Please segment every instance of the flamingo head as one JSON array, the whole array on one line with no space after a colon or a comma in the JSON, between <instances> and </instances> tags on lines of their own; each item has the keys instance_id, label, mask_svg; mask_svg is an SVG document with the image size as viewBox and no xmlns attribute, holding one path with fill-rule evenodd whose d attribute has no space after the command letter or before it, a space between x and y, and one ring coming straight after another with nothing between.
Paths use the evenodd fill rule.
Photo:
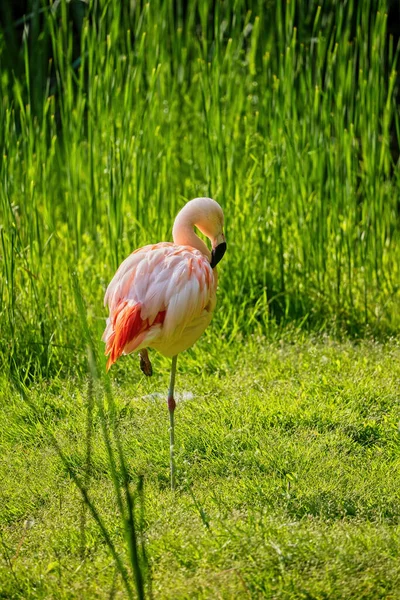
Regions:
<instances>
[{"instance_id":1,"label":"flamingo head","mask_svg":"<svg viewBox=\"0 0 400 600\"><path fill-rule=\"evenodd\" d=\"M223 257L226 251L226 242L223 230L224 222L224 214L219 204L215 201L209 198L202 198L204 210L203 214L201 214L201 220L198 219L195 225L200 231L210 239L212 247L210 263L212 268L215 268Z\"/></svg>"},{"instance_id":2,"label":"flamingo head","mask_svg":"<svg viewBox=\"0 0 400 600\"><path fill-rule=\"evenodd\" d=\"M184 233L186 225L192 231L194 226L210 240L212 246L211 257L209 250L205 248L204 252L210 257L210 262L212 269L218 264L224 255L226 250L226 242L223 230L224 222L224 215L221 207L216 201L210 198L202 197L189 201L180 212L175 221L173 232L174 240L178 243L183 243L185 238L180 236L181 226Z\"/></svg>"}]
</instances>

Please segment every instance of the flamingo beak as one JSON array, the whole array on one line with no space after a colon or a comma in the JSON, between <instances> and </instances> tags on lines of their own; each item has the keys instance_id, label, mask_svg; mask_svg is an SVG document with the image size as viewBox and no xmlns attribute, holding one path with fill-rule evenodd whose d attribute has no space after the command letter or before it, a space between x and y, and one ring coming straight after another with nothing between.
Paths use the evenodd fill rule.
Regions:
<instances>
[{"instance_id":1,"label":"flamingo beak","mask_svg":"<svg viewBox=\"0 0 400 600\"><path fill-rule=\"evenodd\" d=\"M215 246L213 243L213 247L211 255L211 259L210 263L213 270L223 257L226 251L226 243L224 234L222 232L215 238Z\"/></svg>"}]
</instances>

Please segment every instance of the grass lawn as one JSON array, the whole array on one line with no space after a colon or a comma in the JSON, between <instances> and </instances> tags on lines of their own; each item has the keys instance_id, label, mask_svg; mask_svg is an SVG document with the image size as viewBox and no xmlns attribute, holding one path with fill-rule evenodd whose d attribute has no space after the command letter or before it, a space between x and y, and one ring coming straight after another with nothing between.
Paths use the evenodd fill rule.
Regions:
<instances>
[{"instance_id":1,"label":"grass lawn","mask_svg":"<svg viewBox=\"0 0 400 600\"><path fill-rule=\"evenodd\" d=\"M137 1L103 0L69 1L27 0L25 16L15 14L22 2L0 4L0 599L136 598L133 565L140 564L148 598L400 599L400 477L399 462L400 384L400 179L399 44L396 36L394 0L330 2L266 0ZM107 376L97 378L87 362L87 340L100 340L106 314L101 300L118 263L137 247L170 239L174 217L187 200L201 196L213 197L224 209L227 250L219 272L218 306L212 325L194 348L178 358L176 429L177 492L170 492L167 396L169 361L154 355L154 377L144 380L136 358L123 358Z\"/></svg>"},{"instance_id":2,"label":"grass lawn","mask_svg":"<svg viewBox=\"0 0 400 600\"><path fill-rule=\"evenodd\" d=\"M164 397L168 382L168 360L153 356L155 375L149 381L141 376L137 362L130 357L121 360L112 376L117 425L134 490L138 475L144 475L144 500L135 504L148 560L152 592L155 598L400 598L400 513L399 424L400 345L393 340L383 345L368 341L356 344L303 337L276 342L251 337L246 343L202 340L195 348L180 357L177 393L182 395L176 411L176 451L178 491L174 494L169 489L168 413ZM88 438L88 385L77 380L57 380L37 385L27 394L36 407L34 412L4 380L0 402L0 529L1 533L0 598L126 598L121 579L100 530L88 512L65 464L60 460L48 434L53 432L73 472L85 477L88 441L91 448L89 492L122 559L126 562L126 548L98 412L95 404Z\"/></svg>"}]
</instances>

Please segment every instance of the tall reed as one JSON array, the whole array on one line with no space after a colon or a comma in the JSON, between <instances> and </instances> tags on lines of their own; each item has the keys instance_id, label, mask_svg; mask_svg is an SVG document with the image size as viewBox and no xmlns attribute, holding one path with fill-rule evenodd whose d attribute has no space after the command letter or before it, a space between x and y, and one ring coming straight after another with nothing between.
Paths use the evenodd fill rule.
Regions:
<instances>
[{"instance_id":1,"label":"tall reed","mask_svg":"<svg viewBox=\"0 0 400 600\"><path fill-rule=\"evenodd\" d=\"M296 1L265 6L264 2L253 2L251 12L243 0L234 3L192 2L186 6L155 0L145 4L92 0L83 19L77 51L67 3L57 3L41 13L42 36L50 42L52 60L40 85L32 70L40 68L28 30L21 43L26 76L18 78L4 68L0 83L1 143L0 172L1 258L0 262L1 326L0 353L3 367L17 369L22 378L69 370L85 361L69 272L76 270L84 286L91 322L102 323L102 298L107 283L119 262L138 245L170 238L174 215L187 198L210 194L223 205L226 215L228 247L219 294L222 307L215 324L228 334L267 329L272 319L314 328L340 327L359 335L365 330L394 332L399 328L399 181L395 150L399 142L399 121L396 103L398 50L387 34L387 4L379 0L339 3L328 7ZM0 40L1 61L8 62L4 35Z\"/></svg>"}]
</instances>

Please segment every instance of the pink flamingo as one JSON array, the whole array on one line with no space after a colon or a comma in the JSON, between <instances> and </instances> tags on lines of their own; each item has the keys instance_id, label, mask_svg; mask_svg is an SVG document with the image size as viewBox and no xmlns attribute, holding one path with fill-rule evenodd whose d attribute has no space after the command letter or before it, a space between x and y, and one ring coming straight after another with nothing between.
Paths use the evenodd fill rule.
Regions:
<instances>
[{"instance_id":1,"label":"pink flamingo","mask_svg":"<svg viewBox=\"0 0 400 600\"><path fill-rule=\"evenodd\" d=\"M164 242L139 248L123 261L107 288L104 303L109 305L110 313L102 340L106 343L105 354L109 356L106 370L123 354L139 351L141 369L147 375L153 374L147 348L154 348L166 357L172 357L168 403L170 419L170 453L171 487L175 490L174 437L174 415L175 405L174 392L177 355L194 344L210 323L216 304L217 273L215 268L227 249L223 230L224 217L220 204L209 198L197 198L187 203L177 215L173 228L173 243ZM212 243L212 252L194 232L195 225Z\"/></svg>"}]
</instances>

